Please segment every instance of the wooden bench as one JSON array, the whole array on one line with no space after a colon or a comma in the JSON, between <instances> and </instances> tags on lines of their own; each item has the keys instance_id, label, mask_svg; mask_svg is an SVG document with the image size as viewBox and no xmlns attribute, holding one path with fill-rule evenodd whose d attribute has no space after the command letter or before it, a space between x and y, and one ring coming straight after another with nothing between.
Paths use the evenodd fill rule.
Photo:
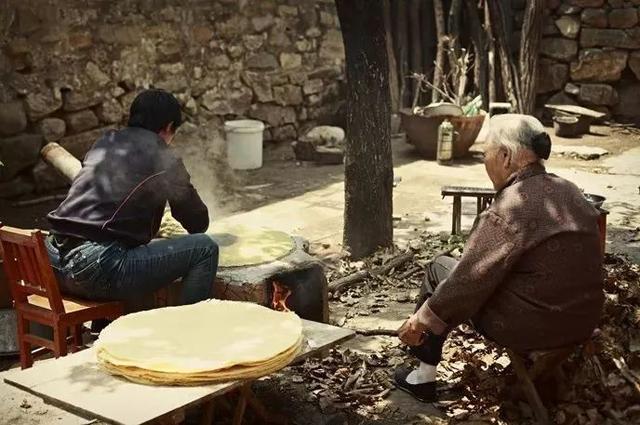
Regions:
<instances>
[{"instance_id":1,"label":"wooden bench","mask_svg":"<svg viewBox=\"0 0 640 425\"><path fill-rule=\"evenodd\" d=\"M441 194L444 199L447 196L453 196L452 227L452 233L453 235L461 233L461 220L462 210L461 205L462 197L475 197L477 201L477 214L479 214L490 205L496 193L494 189L485 188L454 186L445 186L441 188Z\"/></svg>"},{"instance_id":2,"label":"wooden bench","mask_svg":"<svg viewBox=\"0 0 640 425\"><path fill-rule=\"evenodd\" d=\"M113 376L98 366L94 347L57 359L44 360L25 370L13 370L4 374L4 382L40 397L46 402L88 419L96 419L112 424L133 425L153 423L180 423L184 421L187 408L199 406L204 407L201 424L211 424L215 402L223 402L222 396L236 390L240 394L235 408L233 424L241 424L247 406L263 419L274 419L251 391L252 381L238 381L194 387L149 386L138 384ZM303 331L304 339L301 351L294 362L316 355L322 355L327 349L353 337L355 333L350 330L303 319Z\"/></svg>"}]
</instances>

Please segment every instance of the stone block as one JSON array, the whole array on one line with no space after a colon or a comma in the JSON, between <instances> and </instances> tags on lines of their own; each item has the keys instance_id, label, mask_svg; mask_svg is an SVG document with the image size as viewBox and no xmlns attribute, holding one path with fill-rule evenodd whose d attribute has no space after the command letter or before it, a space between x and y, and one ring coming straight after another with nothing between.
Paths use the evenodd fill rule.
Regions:
<instances>
[{"instance_id":1,"label":"stone block","mask_svg":"<svg viewBox=\"0 0 640 425\"><path fill-rule=\"evenodd\" d=\"M97 109L96 113L101 122L108 124L112 124L119 123L123 118L125 113L123 108L117 100L113 99L109 99L101 104Z\"/></svg>"},{"instance_id":2,"label":"stone block","mask_svg":"<svg viewBox=\"0 0 640 425\"><path fill-rule=\"evenodd\" d=\"M93 37L91 33L85 31L79 32L71 33L68 38L69 47L73 50L79 50L89 48L93 46Z\"/></svg>"},{"instance_id":3,"label":"stone block","mask_svg":"<svg viewBox=\"0 0 640 425\"><path fill-rule=\"evenodd\" d=\"M12 179L20 172L34 165L39 160L39 153L43 143L43 137L38 134L23 134L6 138L0 138L0 157L4 165L0 167L0 181L7 181Z\"/></svg>"},{"instance_id":4,"label":"stone block","mask_svg":"<svg viewBox=\"0 0 640 425\"><path fill-rule=\"evenodd\" d=\"M610 49L585 49L580 51L577 60L572 62L570 68L570 75L572 80L582 82L588 81L601 82L609 82L619 80L622 72L626 67L628 55L626 51Z\"/></svg>"},{"instance_id":5,"label":"stone block","mask_svg":"<svg viewBox=\"0 0 640 425\"><path fill-rule=\"evenodd\" d=\"M298 8L295 6L284 5L280 5L279 7L278 5L278 15L282 17L297 17L298 15Z\"/></svg>"},{"instance_id":6,"label":"stone block","mask_svg":"<svg viewBox=\"0 0 640 425\"><path fill-rule=\"evenodd\" d=\"M256 32L262 32L268 29L274 25L275 21L273 15L263 15L265 16L260 16L252 18L251 21L253 28Z\"/></svg>"},{"instance_id":7,"label":"stone block","mask_svg":"<svg viewBox=\"0 0 640 425\"><path fill-rule=\"evenodd\" d=\"M256 97L259 102L269 102L273 101L273 94L270 82L268 78L267 78L261 73L246 71L241 76L243 82L252 89Z\"/></svg>"},{"instance_id":8,"label":"stone block","mask_svg":"<svg viewBox=\"0 0 640 425\"><path fill-rule=\"evenodd\" d=\"M228 56L224 53L218 53L220 54L212 55L209 59L208 64L209 68L214 69L220 69L224 70L227 69L231 66L231 62Z\"/></svg>"},{"instance_id":9,"label":"stone block","mask_svg":"<svg viewBox=\"0 0 640 425\"><path fill-rule=\"evenodd\" d=\"M335 15L332 14L324 11L320 11L320 21L321 25L329 28L333 28L335 25Z\"/></svg>"},{"instance_id":10,"label":"stone block","mask_svg":"<svg viewBox=\"0 0 640 425\"><path fill-rule=\"evenodd\" d=\"M207 26L194 26L191 31L193 40L197 43L204 46L208 45L210 41L214 36L214 32Z\"/></svg>"},{"instance_id":11,"label":"stone block","mask_svg":"<svg viewBox=\"0 0 640 425\"><path fill-rule=\"evenodd\" d=\"M625 0L608 0L607 2L611 8L621 8L624 6Z\"/></svg>"},{"instance_id":12,"label":"stone block","mask_svg":"<svg viewBox=\"0 0 640 425\"><path fill-rule=\"evenodd\" d=\"M96 116L91 110L85 110L65 115L65 120L67 127L71 133L79 133L97 127L99 124L98 118Z\"/></svg>"},{"instance_id":13,"label":"stone block","mask_svg":"<svg viewBox=\"0 0 640 425\"><path fill-rule=\"evenodd\" d=\"M574 95L574 96L579 94L580 90L580 87L575 84L571 83L567 83L564 88L564 92L568 94Z\"/></svg>"},{"instance_id":14,"label":"stone block","mask_svg":"<svg viewBox=\"0 0 640 425\"><path fill-rule=\"evenodd\" d=\"M640 80L640 51L635 51L630 54L628 62L629 63L629 67L631 70L635 75L638 80Z\"/></svg>"},{"instance_id":15,"label":"stone block","mask_svg":"<svg viewBox=\"0 0 640 425\"><path fill-rule=\"evenodd\" d=\"M557 91L563 88L568 80L569 66L565 64L542 59L540 62L539 69L537 87L537 93L545 93Z\"/></svg>"},{"instance_id":16,"label":"stone block","mask_svg":"<svg viewBox=\"0 0 640 425\"><path fill-rule=\"evenodd\" d=\"M274 141L291 141L297 139L297 134L296 129L293 125L289 124L284 126L278 127L272 129L272 137Z\"/></svg>"},{"instance_id":17,"label":"stone block","mask_svg":"<svg viewBox=\"0 0 640 425\"><path fill-rule=\"evenodd\" d=\"M567 61L573 59L576 55L578 50L578 46L576 41L563 38L543 38L541 42L540 49L541 54L558 60Z\"/></svg>"},{"instance_id":18,"label":"stone block","mask_svg":"<svg viewBox=\"0 0 640 425\"><path fill-rule=\"evenodd\" d=\"M44 193L68 187L70 186L68 179L57 172L54 168L43 161L41 159L35 166L32 171L33 181L35 185L35 191L38 193Z\"/></svg>"},{"instance_id":19,"label":"stone block","mask_svg":"<svg viewBox=\"0 0 640 425\"><path fill-rule=\"evenodd\" d=\"M259 49L264 45L265 39L264 35L244 35L243 38L243 43L245 48L250 51L255 51Z\"/></svg>"},{"instance_id":20,"label":"stone block","mask_svg":"<svg viewBox=\"0 0 640 425\"><path fill-rule=\"evenodd\" d=\"M63 104L62 99L45 92L41 92L37 93L31 93L26 96L26 109L29 119L33 122L37 121L46 116L60 109Z\"/></svg>"},{"instance_id":21,"label":"stone block","mask_svg":"<svg viewBox=\"0 0 640 425\"><path fill-rule=\"evenodd\" d=\"M308 52L314 50L314 45L313 41L305 39L303 39L295 42L296 50L299 52Z\"/></svg>"},{"instance_id":22,"label":"stone block","mask_svg":"<svg viewBox=\"0 0 640 425\"><path fill-rule=\"evenodd\" d=\"M143 32L141 27L134 25L126 25L104 25L97 28L97 35L98 39L103 42L109 44L132 45L137 45L140 41L140 37Z\"/></svg>"},{"instance_id":23,"label":"stone block","mask_svg":"<svg viewBox=\"0 0 640 425\"><path fill-rule=\"evenodd\" d=\"M180 43L176 40L163 40L157 47L157 51L158 59L163 62L171 63L180 62L183 49Z\"/></svg>"},{"instance_id":24,"label":"stone block","mask_svg":"<svg viewBox=\"0 0 640 425\"><path fill-rule=\"evenodd\" d=\"M319 53L319 57L322 59L344 59L344 47L341 32L337 30L329 30L325 35L322 41Z\"/></svg>"},{"instance_id":25,"label":"stone block","mask_svg":"<svg viewBox=\"0 0 640 425\"><path fill-rule=\"evenodd\" d=\"M563 36L573 39L576 39L580 31L581 25L580 20L578 17L570 15L565 15L555 21L555 24Z\"/></svg>"},{"instance_id":26,"label":"stone block","mask_svg":"<svg viewBox=\"0 0 640 425\"><path fill-rule=\"evenodd\" d=\"M618 95L616 91L612 86L605 84L581 84L579 92L578 99L581 103L585 103L591 105L611 106L618 102Z\"/></svg>"},{"instance_id":27,"label":"stone block","mask_svg":"<svg viewBox=\"0 0 640 425\"><path fill-rule=\"evenodd\" d=\"M573 15L578 14L582 11L581 7L571 5L567 3L562 3L557 10L557 13L561 15Z\"/></svg>"},{"instance_id":28,"label":"stone block","mask_svg":"<svg viewBox=\"0 0 640 425\"><path fill-rule=\"evenodd\" d=\"M293 71L288 74L289 82L292 84L302 86L308 79L307 73L301 70L296 70L294 71Z\"/></svg>"},{"instance_id":29,"label":"stone block","mask_svg":"<svg viewBox=\"0 0 640 425\"><path fill-rule=\"evenodd\" d=\"M280 64L283 69L294 69L300 67L302 64L302 58L301 54L284 52L280 54Z\"/></svg>"},{"instance_id":30,"label":"stone block","mask_svg":"<svg viewBox=\"0 0 640 425\"><path fill-rule=\"evenodd\" d=\"M552 96L545 102L546 104L557 105L577 105L577 103L573 98L569 96L565 93L561 91Z\"/></svg>"},{"instance_id":31,"label":"stone block","mask_svg":"<svg viewBox=\"0 0 640 425\"><path fill-rule=\"evenodd\" d=\"M611 47L627 49L640 49L640 27L625 30L621 29L599 29L583 28L580 37L580 45L583 47Z\"/></svg>"},{"instance_id":32,"label":"stone block","mask_svg":"<svg viewBox=\"0 0 640 425\"><path fill-rule=\"evenodd\" d=\"M20 100L7 103L0 103L0 136L11 136L19 133L25 130L27 125L27 119L23 104Z\"/></svg>"},{"instance_id":33,"label":"stone block","mask_svg":"<svg viewBox=\"0 0 640 425\"><path fill-rule=\"evenodd\" d=\"M63 138L66 132L66 124L64 120L57 118L46 118L39 122L37 127L39 132L47 143L52 142L56 142Z\"/></svg>"},{"instance_id":34,"label":"stone block","mask_svg":"<svg viewBox=\"0 0 640 425\"><path fill-rule=\"evenodd\" d=\"M232 113L239 115L245 115L249 109L251 105L253 98L253 93L251 89L245 86L241 86L230 93L229 97L229 104L231 108Z\"/></svg>"},{"instance_id":35,"label":"stone block","mask_svg":"<svg viewBox=\"0 0 640 425\"><path fill-rule=\"evenodd\" d=\"M298 86L292 85L287 85L283 86L273 87L273 93L276 103L283 106L292 105L299 105L303 103L302 89Z\"/></svg>"},{"instance_id":36,"label":"stone block","mask_svg":"<svg viewBox=\"0 0 640 425\"><path fill-rule=\"evenodd\" d=\"M230 45L232 46L228 46L227 50L229 55L232 59L238 59L243 55L245 50L244 50L243 46L235 45Z\"/></svg>"},{"instance_id":37,"label":"stone block","mask_svg":"<svg viewBox=\"0 0 640 425\"><path fill-rule=\"evenodd\" d=\"M581 16L581 21L586 25L590 27L599 28L608 28L608 17L607 13L605 9L596 9L590 8L582 11Z\"/></svg>"},{"instance_id":38,"label":"stone block","mask_svg":"<svg viewBox=\"0 0 640 425\"><path fill-rule=\"evenodd\" d=\"M303 92L306 96L307 95L313 94L321 92L324 86L323 80L322 80L318 78L310 80L309 80L304 84L303 88Z\"/></svg>"},{"instance_id":39,"label":"stone block","mask_svg":"<svg viewBox=\"0 0 640 425\"><path fill-rule=\"evenodd\" d=\"M113 128L112 126L108 126L69 136L65 137L58 142L61 146L67 150L78 159L82 161L87 152L95 142L107 132Z\"/></svg>"},{"instance_id":40,"label":"stone block","mask_svg":"<svg viewBox=\"0 0 640 425\"><path fill-rule=\"evenodd\" d=\"M287 124L293 124L296 120L296 116L295 109L291 107L286 107L273 104L255 104L250 107L249 116L267 123L273 127L278 127Z\"/></svg>"},{"instance_id":41,"label":"stone block","mask_svg":"<svg viewBox=\"0 0 640 425\"><path fill-rule=\"evenodd\" d=\"M638 24L638 11L634 8L628 8L624 9L614 9L609 12L608 18L609 26L612 28L617 28L621 29L632 28Z\"/></svg>"},{"instance_id":42,"label":"stone block","mask_svg":"<svg viewBox=\"0 0 640 425\"><path fill-rule=\"evenodd\" d=\"M322 35L322 31L318 28L316 27L312 27L308 29L305 34L308 37L313 38L317 38L321 36Z\"/></svg>"},{"instance_id":43,"label":"stone block","mask_svg":"<svg viewBox=\"0 0 640 425\"><path fill-rule=\"evenodd\" d=\"M267 53L262 52L255 54L247 59L245 63L248 68L253 69L259 69L264 70L271 69L275 69L279 67L278 61L274 55Z\"/></svg>"},{"instance_id":44,"label":"stone block","mask_svg":"<svg viewBox=\"0 0 640 425\"><path fill-rule=\"evenodd\" d=\"M105 91L95 91L88 89L84 90L65 90L62 95L64 103L63 110L67 112L74 112L99 105L104 101L105 95Z\"/></svg>"},{"instance_id":45,"label":"stone block","mask_svg":"<svg viewBox=\"0 0 640 425\"><path fill-rule=\"evenodd\" d=\"M100 67L93 62L88 62L85 67L85 71L88 77L99 87L103 87L110 83L111 80L108 75L101 70Z\"/></svg>"},{"instance_id":46,"label":"stone block","mask_svg":"<svg viewBox=\"0 0 640 425\"><path fill-rule=\"evenodd\" d=\"M605 2L605 0L569 0L566 2L570 5L578 7L584 7L582 8L589 7L594 8L603 6Z\"/></svg>"},{"instance_id":47,"label":"stone block","mask_svg":"<svg viewBox=\"0 0 640 425\"><path fill-rule=\"evenodd\" d=\"M231 15L232 17L226 21L217 24L217 28L216 35L222 39L233 39L241 36L247 33L250 25L249 20L245 17L236 13L235 15Z\"/></svg>"}]
</instances>

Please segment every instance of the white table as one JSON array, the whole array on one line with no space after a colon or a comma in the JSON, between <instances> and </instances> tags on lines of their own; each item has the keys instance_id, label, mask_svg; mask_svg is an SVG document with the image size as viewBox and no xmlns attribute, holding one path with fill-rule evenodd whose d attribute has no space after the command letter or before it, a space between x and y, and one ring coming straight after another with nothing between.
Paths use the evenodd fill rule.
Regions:
<instances>
[{"instance_id":1,"label":"white table","mask_svg":"<svg viewBox=\"0 0 640 425\"><path fill-rule=\"evenodd\" d=\"M178 423L184 420L186 408L206 404L204 421L210 424L214 399L233 390L240 390L241 396L236 411L235 423L241 422L247 402L261 414L259 402L252 398L250 387L251 381L237 381L213 385L190 387L150 386L137 384L109 374L97 365L95 349L90 348L85 350L56 359L52 359L36 362L32 368L10 372L5 377L5 382L42 398L46 402L89 419L98 419L112 424L133 425L161 422ZM355 333L350 330L320 323L303 320L303 331L305 339L301 352L294 361L298 361L310 357L353 337Z\"/></svg>"}]
</instances>

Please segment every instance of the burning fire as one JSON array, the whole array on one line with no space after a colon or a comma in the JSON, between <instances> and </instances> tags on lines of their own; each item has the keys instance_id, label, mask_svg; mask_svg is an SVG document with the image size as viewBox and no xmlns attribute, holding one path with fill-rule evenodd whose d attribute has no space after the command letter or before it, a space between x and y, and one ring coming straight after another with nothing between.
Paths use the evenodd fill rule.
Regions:
<instances>
[{"instance_id":1,"label":"burning fire","mask_svg":"<svg viewBox=\"0 0 640 425\"><path fill-rule=\"evenodd\" d=\"M277 311L286 312L292 311L287 307L286 302L292 292L287 286L276 281L272 282L273 287L272 308Z\"/></svg>"}]
</instances>

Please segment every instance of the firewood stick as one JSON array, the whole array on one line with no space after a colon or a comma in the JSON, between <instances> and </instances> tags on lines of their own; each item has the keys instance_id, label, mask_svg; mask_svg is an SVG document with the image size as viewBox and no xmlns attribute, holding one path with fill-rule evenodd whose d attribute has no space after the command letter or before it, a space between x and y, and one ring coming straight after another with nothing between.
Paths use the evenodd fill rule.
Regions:
<instances>
[{"instance_id":1,"label":"firewood stick","mask_svg":"<svg viewBox=\"0 0 640 425\"><path fill-rule=\"evenodd\" d=\"M367 336L396 336L398 335L397 330L387 329L354 329L355 332L360 335Z\"/></svg>"},{"instance_id":2,"label":"firewood stick","mask_svg":"<svg viewBox=\"0 0 640 425\"><path fill-rule=\"evenodd\" d=\"M334 296L339 294L343 290L348 287L351 287L361 282L366 278L384 274L412 259L414 256L414 252L406 252L392 259L385 264L372 270L362 270L349 275L330 283L328 287L329 290Z\"/></svg>"},{"instance_id":3,"label":"firewood stick","mask_svg":"<svg viewBox=\"0 0 640 425\"><path fill-rule=\"evenodd\" d=\"M640 384L634 375L630 370L627 365L625 360L621 357L620 359L612 359L615 365L619 370L622 375L632 386L640 396Z\"/></svg>"}]
</instances>

